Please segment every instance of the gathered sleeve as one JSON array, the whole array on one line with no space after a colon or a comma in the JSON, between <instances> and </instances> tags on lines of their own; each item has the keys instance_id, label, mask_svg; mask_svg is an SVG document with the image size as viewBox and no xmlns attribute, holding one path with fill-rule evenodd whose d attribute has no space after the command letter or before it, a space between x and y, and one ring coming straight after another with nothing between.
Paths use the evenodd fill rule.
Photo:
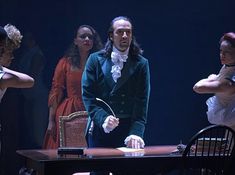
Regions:
<instances>
[{"instance_id":1,"label":"gathered sleeve","mask_svg":"<svg viewBox=\"0 0 235 175\"><path fill-rule=\"evenodd\" d=\"M48 101L48 106L51 107L57 107L61 102L64 97L64 93L66 86L66 69L68 62L69 61L65 58L61 58L63 59L60 59L56 67L53 78L52 82L52 86L49 94Z\"/></svg>"}]
</instances>

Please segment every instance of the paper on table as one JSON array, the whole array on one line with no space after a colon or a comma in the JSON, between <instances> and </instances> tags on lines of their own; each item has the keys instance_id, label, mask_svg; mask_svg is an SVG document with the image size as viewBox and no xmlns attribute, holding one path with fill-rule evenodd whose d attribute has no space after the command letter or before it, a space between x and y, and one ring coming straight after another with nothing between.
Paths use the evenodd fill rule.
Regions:
<instances>
[{"instance_id":1,"label":"paper on table","mask_svg":"<svg viewBox=\"0 0 235 175\"><path fill-rule=\"evenodd\" d=\"M141 152L145 150L143 149L137 149L125 147L118 147L120 148L116 148L119 150L126 153L135 152Z\"/></svg>"}]
</instances>

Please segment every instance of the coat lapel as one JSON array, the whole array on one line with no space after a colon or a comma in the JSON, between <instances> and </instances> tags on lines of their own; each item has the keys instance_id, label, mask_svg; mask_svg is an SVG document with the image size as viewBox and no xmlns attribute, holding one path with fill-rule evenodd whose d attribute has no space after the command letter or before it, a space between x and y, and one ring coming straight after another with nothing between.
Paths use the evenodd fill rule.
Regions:
<instances>
[{"instance_id":1,"label":"coat lapel","mask_svg":"<svg viewBox=\"0 0 235 175\"><path fill-rule=\"evenodd\" d=\"M112 65L113 64L111 60L111 59L104 57L100 56L99 58L99 62L101 66L102 72L103 72L105 81L112 90L111 93L112 93L119 89L130 77L135 71L136 67L135 61L130 58L130 57L128 58L126 63L124 63L124 66L122 70L122 74L120 78L118 79L117 83L115 83L112 77L111 71Z\"/></svg>"},{"instance_id":2,"label":"coat lapel","mask_svg":"<svg viewBox=\"0 0 235 175\"><path fill-rule=\"evenodd\" d=\"M109 85L111 89L115 86L115 83L112 77L111 71L112 63L111 59L106 58L102 57L100 57L99 60L99 62L101 66L102 71L104 75L105 82Z\"/></svg>"},{"instance_id":3,"label":"coat lapel","mask_svg":"<svg viewBox=\"0 0 235 175\"><path fill-rule=\"evenodd\" d=\"M121 76L118 80L112 91L113 92L114 92L120 88L130 77L134 72L134 71L136 68L136 64L134 64L134 61L132 59L128 58L126 63L124 65Z\"/></svg>"}]
</instances>

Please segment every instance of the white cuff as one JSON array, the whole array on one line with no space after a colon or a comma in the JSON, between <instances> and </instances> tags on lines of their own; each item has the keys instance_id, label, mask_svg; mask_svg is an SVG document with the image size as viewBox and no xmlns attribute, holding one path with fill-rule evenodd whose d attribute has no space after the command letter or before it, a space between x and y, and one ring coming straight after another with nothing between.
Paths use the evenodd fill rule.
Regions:
<instances>
[{"instance_id":1,"label":"white cuff","mask_svg":"<svg viewBox=\"0 0 235 175\"><path fill-rule=\"evenodd\" d=\"M108 129L107 124L107 120L106 122L107 118L102 125L103 128L105 133L110 133L111 129Z\"/></svg>"}]
</instances>

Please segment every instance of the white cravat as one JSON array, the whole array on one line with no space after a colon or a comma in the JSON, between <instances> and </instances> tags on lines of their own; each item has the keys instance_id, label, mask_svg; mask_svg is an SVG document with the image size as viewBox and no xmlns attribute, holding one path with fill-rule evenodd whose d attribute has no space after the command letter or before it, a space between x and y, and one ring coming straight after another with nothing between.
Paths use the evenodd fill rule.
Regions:
<instances>
[{"instance_id":1,"label":"white cravat","mask_svg":"<svg viewBox=\"0 0 235 175\"><path fill-rule=\"evenodd\" d=\"M123 67L123 62L126 62L127 61L129 49L128 48L125 52L121 52L118 50L113 46L113 50L111 54L111 59L114 64L112 67L111 71L112 75L114 81L117 82L117 79L121 77L121 71Z\"/></svg>"}]
</instances>

